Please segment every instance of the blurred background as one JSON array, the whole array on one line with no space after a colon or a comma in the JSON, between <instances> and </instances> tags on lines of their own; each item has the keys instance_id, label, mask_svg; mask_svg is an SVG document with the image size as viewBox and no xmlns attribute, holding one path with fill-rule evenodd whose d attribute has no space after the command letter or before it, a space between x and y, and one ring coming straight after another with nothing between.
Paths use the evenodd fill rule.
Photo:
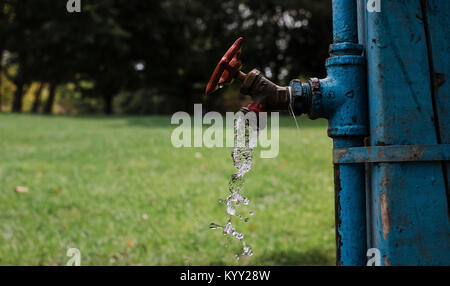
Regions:
<instances>
[{"instance_id":1,"label":"blurred background","mask_svg":"<svg viewBox=\"0 0 450 286\"><path fill-rule=\"evenodd\" d=\"M300 0L226 1L165 0L157 1L103 0L99 1L81 0L81 13L67 13L65 1L39 0L3 0L1 5L0 24L0 45L1 63L0 102L2 111L42 113L73 114L99 113L110 114L169 114L179 110L192 111L194 103L204 103L206 108L220 111L235 110L241 106L235 90L218 92L208 97L203 96L206 84L217 62L232 43L240 36L244 37L243 54L244 72L258 67L269 79L280 84L287 84L292 78L303 78L311 76L324 76L324 60L327 56L331 35L331 1Z\"/></svg>"},{"instance_id":2,"label":"blurred background","mask_svg":"<svg viewBox=\"0 0 450 286\"><path fill-rule=\"evenodd\" d=\"M174 148L169 140L175 126L170 124L170 115L177 111L193 112L193 103L203 103L203 111L236 111L250 100L239 95L237 83L205 97L204 90L214 67L227 49L240 36L245 37L242 52L243 72L257 68L279 85L288 84L292 78L325 77L324 63L332 36L331 1L299 0L218 1L170 0L153 1L123 0L81 0L81 13L67 13L65 0L2 0L0 4L0 252L0 265L66 265L66 249L73 247L81 250L81 265L328 265L334 263L335 251L331 142L326 135L327 121L300 119L300 130L296 129L292 116L280 119L280 153L276 159L261 159L256 156L243 193L250 199L249 209L255 212L248 223L236 224L255 254L236 261L234 254L241 251L241 245L226 240L219 231L209 230L210 221L226 224L225 207L217 201L227 196L229 176L235 171L228 148Z\"/></svg>"}]
</instances>

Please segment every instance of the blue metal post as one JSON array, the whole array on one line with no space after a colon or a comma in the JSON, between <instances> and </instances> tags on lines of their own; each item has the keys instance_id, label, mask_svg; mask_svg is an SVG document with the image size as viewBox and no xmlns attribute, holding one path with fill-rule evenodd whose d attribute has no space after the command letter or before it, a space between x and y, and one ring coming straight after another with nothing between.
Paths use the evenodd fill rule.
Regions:
<instances>
[{"instance_id":1,"label":"blue metal post","mask_svg":"<svg viewBox=\"0 0 450 286\"><path fill-rule=\"evenodd\" d=\"M370 132L370 145L380 148L398 146L408 146L427 145L439 150L443 143L450 143L449 85L447 78L450 67L448 58L450 33L448 27L450 2L445 0L383 0L380 13L366 13L366 22L361 24L366 32L366 43ZM370 182L368 191L370 206L368 213L369 247L379 248L382 258L381 265L450 265L450 227L448 199L448 180L444 162L415 160L417 162L374 162L370 164Z\"/></svg>"},{"instance_id":2,"label":"blue metal post","mask_svg":"<svg viewBox=\"0 0 450 286\"><path fill-rule=\"evenodd\" d=\"M334 44L330 47L331 55L326 64L328 73L327 79L321 80L321 87L324 104L328 106L329 124L328 135L333 138L334 148L364 146L364 137L367 133L365 81L364 62L362 55L362 46L358 45L357 12L355 0L333 0L333 34ZM343 165L335 164L334 170L335 182L335 207L337 255L337 265L365 265L367 248L366 243L365 170L363 164L353 165Z\"/></svg>"},{"instance_id":3,"label":"blue metal post","mask_svg":"<svg viewBox=\"0 0 450 286\"><path fill-rule=\"evenodd\" d=\"M327 118L329 122L328 135L333 138L334 148L360 147L364 145L364 138L367 134L367 103L365 89L365 69L364 60L362 56L363 46L358 43L358 32L356 0L333 0L333 38L334 42L330 47L330 57L326 63L328 76L320 80L313 78L308 83L301 85L297 80L290 83L294 93L293 100L294 106L301 114L307 105L309 107L308 114L311 119L320 118ZM337 265L365 265L366 259L366 224L365 191L365 170L363 164L342 165L337 163L334 168L335 183L336 237Z\"/></svg>"},{"instance_id":4,"label":"blue metal post","mask_svg":"<svg viewBox=\"0 0 450 286\"><path fill-rule=\"evenodd\" d=\"M450 32L448 28L450 3L446 0L383 0L381 8L374 12L368 12L365 0L333 0L333 43L330 47L330 57L326 63L328 75L325 79L319 80L314 78L303 84L297 80L291 81L293 106L296 114L307 113L311 119L326 117L329 121L328 135L333 138L334 145L337 260L337 265L365 265L367 248L377 248L381 253L381 265L450 265L450 162L450 140L449 83L450 65L448 59Z\"/></svg>"}]
</instances>

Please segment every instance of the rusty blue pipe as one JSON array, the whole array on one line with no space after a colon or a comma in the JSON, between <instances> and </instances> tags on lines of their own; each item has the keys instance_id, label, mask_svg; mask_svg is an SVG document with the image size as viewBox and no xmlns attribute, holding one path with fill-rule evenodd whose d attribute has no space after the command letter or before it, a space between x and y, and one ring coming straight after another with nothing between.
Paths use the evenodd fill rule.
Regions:
<instances>
[{"instance_id":1,"label":"rusty blue pipe","mask_svg":"<svg viewBox=\"0 0 450 286\"><path fill-rule=\"evenodd\" d=\"M362 55L363 47L358 42L357 13L356 0L333 0L333 43L330 47L330 58L326 61L327 77L323 79L312 78L306 83L301 83L297 80L291 81L293 107L296 114L307 113L311 119L326 118L329 122L328 135L333 138L334 148L360 147L364 145L364 138L367 134L367 102L365 88L365 74L364 59ZM336 241L336 265L365 265L367 248L366 227L365 177L364 164L353 164L347 165L335 164L334 169L335 197Z\"/></svg>"},{"instance_id":2,"label":"rusty blue pipe","mask_svg":"<svg viewBox=\"0 0 450 286\"><path fill-rule=\"evenodd\" d=\"M330 58L326 61L328 77L320 80L313 78L306 83L295 80L291 82L293 108L296 114L306 113L311 118L327 118L329 122L328 135L333 138L334 145L337 260L337 265L365 265L367 248L376 248L379 252L379 265L450 265L450 166L450 143L449 82L447 78L449 73L448 56L450 32L448 28L448 0L383 0L383 6L371 11L364 0L333 0L333 43L330 47ZM366 62L362 56L363 48L362 42L365 48Z\"/></svg>"},{"instance_id":3,"label":"rusty blue pipe","mask_svg":"<svg viewBox=\"0 0 450 286\"><path fill-rule=\"evenodd\" d=\"M450 265L450 259L450 170L450 128L448 64L445 60L448 56L450 32L448 28L448 0L383 0L383 7L368 9L366 0L333 0L333 43L330 47L330 58L326 60L327 77L323 79L311 78L306 84L294 79L289 87L279 87L255 71L237 77L243 81L241 92L252 96L256 105L254 111L287 109L290 104L296 114L307 114L311 119L326 118L329 122L328 135L333 139L334 147L333 154L335 185L337 265L366 265L367 248L377 248L380 265Z\"/></svg>"}]
</instances>

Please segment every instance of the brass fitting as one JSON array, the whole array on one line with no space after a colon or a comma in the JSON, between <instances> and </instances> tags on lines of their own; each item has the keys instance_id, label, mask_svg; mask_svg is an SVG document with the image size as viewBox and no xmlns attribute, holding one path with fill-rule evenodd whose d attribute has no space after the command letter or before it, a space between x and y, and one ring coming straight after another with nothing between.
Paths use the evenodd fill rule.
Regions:
<instances>
[{"instance_id":1,"label":"brass fitting","mask_svg":"<svg viewBox=\"0 0 450 286\"><path fill-rule=\"evenodd\" d=\"M266 78L258 70L254 69L246 75L242 73L239 73L238 78L243 81L241 87L240 92L244 95L249 95L253 98L255 106L260 106L262 111L266 111L287 110L291 102L291 87L281 87L275 84Z\"/></svg>"}]
</instances>

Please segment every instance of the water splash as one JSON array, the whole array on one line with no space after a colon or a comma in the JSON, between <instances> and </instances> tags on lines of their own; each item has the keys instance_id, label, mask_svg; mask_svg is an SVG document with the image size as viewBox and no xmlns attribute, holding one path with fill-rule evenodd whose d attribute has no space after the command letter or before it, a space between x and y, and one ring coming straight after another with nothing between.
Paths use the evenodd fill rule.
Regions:
<instances>
[{"instance_id":1,"label":"water splash","mask_svg":"<svg viewBox=\"0 0 450 286\"><path fill-rule=\"evenodd\" d=\"M237 208L242 205L249 205L249 199L240 193L245 183L243 176L252 168L253 152L253 148L255 147L258 134L257 121L257 114L246 109L241 109L234 123L235 139L235 144L232 153L233 162L237 172L232 175L229 184L229 189L231 193L225 200L219 200L219 202L225 204L227 213L229 216L228 222L224 225L220 225L212 222L209 227L212 229L223 229L223 234L232 237L241 241L243 246L241 255L246 256L253 256L253 251L245 242L243 233L237 231L232 224L232 218L234 216L247 222L250 221L248 217L243 218L237 211ZM240 255L236 253L235 258L239 260ZM253 210L248 213L253 216Z\"/></svg>"}]
</instances>

